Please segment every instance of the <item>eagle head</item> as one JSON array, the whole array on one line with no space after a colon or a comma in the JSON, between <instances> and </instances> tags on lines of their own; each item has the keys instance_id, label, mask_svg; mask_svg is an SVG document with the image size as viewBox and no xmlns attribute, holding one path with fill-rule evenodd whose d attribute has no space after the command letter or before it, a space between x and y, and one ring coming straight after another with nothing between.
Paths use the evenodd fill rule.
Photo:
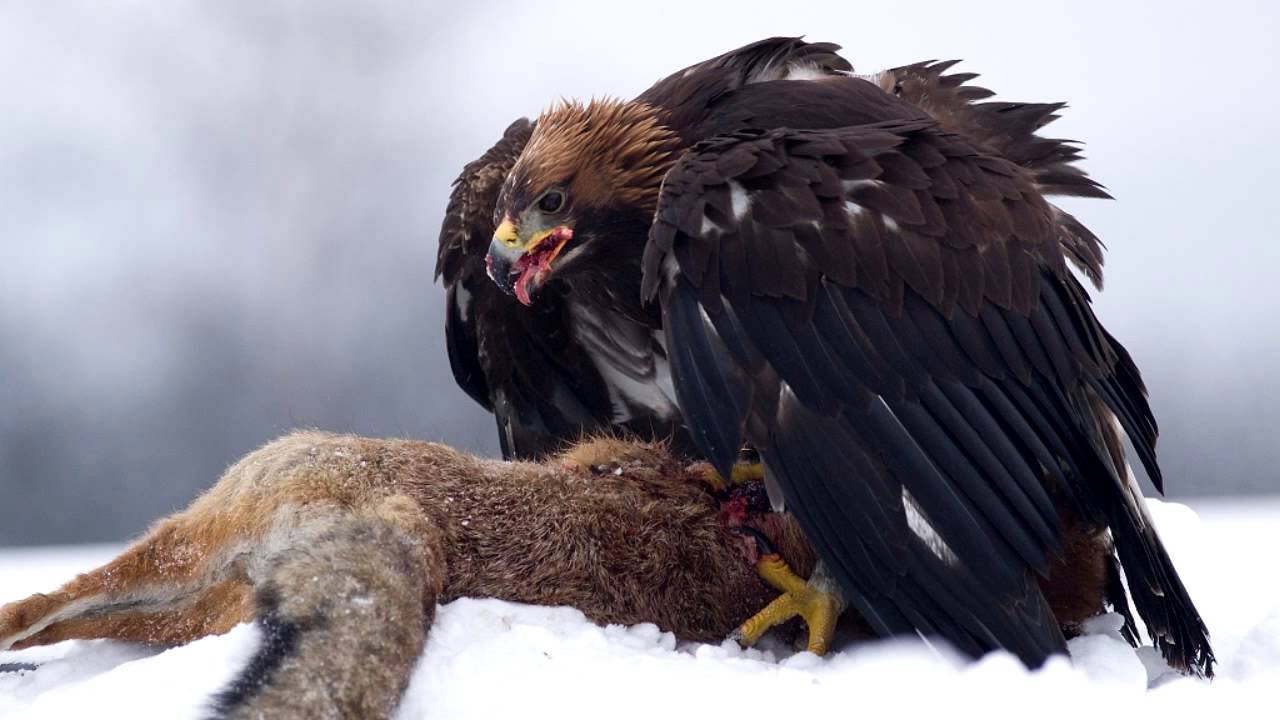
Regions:
<instances>
[{"instance_id":1,"label":"eagle head","mask_svg":"<svg viewBox=\"0 0 1280 720\"><path fill-rule=\"evenodd\" d=\"M590 103L562 102L539 116L533 134L504 182L495 210L496 229L486 259L489 275L497 285L526 305L533 305L538 293L553 278L567 278L580 271L600 270L639 261L655 209L662 180L682 148L678 136L662 123L659 111L644 103L594 99ZM605 265L592 261L604 258L611 261Z\"/></svg>"}]
</instances>

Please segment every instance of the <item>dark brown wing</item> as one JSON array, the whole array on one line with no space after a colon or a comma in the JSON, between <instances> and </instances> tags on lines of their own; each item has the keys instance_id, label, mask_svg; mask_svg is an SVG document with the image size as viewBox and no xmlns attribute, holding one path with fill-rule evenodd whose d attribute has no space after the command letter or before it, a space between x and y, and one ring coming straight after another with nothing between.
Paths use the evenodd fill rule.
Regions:
<instances>
[{"instance_id":1,"label":"dark brown wing","mask_svg":"<svg viewBox=\"0 0 1280 720\"><path fill-rule=\"evenodd\" d=\"M979 76L975 73L945 73L960 61L952 60L940 62L927 61L894 68L882 74L880 80L882 87L922 109L939 122L943 129L966 137L978 145L1030 170L1041 194L1110 198L1103 188L1074 163L1081 159L1079 144L1074 141L1038 136L1038 131L1059 117L1057 113L1067 106L1064 102L1040 103L984 101L994 95L994 91L968 83Z\"/></svg>"},{"instance_id":2,"label":"dark brown wing","mask_svg":"<svg viewBox=\"0 0 1280 720\"><path fill-rule=\"evenodd\" d=\"M532 133L533 125L526 117L510 124L500 140L479 158L467 164L454 182L439 236L435 277L438 283L442 280L447 293L446 312L446 338L451 365L456 381L467 394L488 410L493 411L486 373L480 362L474 310L476 297L486 298L486 290L479 285L485 274L484 257L495 227L493 215L497 197L505 178Z\"/></svg>"},{"instance_id":3,"label":"dark brown wing","mask_svg":"<svg viewBox=\"0 0 1280 720\"><path fill-rule=\"evenodd\" d=\"M852 65L838 54L840 46L830 43L808 43L800 38L776 37L756 42L676 72L660 81L636 99L668 112L667 124L676 129L688 143L745 128L801 127L810 129L836 127L913 117L914 113L936 119L943 129L966 137L981 148L1030 170L1041 194L1105 198L1111 197L1076 164L1081 158L1078 142L1041 136L1037 132L1056 119L1066 104L990 101L993 91L969 83L977 73L947 73L958 61L926 61L894 68L869 78L872 82L848 76ZM1102 287L1103 244L1077 219L1055 207L1057 233L1068 258L1098 287ZM825 80L821 89L804 82L779 82L798 76ZM877 85L885 95L906 101L896 106L870 91Z\"/></svg>"},{"instance_id":4,"label":"dark brown wing","mask_svg":"<svg viewBox=\"0 0 1280 720\"><path fill-rule=\"evenodd\" d=\"M456 281L470 260L477 257L483 260L495 228L494 212L498 195L505 179L533 132L534 123L526 118L520 118L510 124L499 141L479 158L467 164L454 182L443 221L439 239L435 275L437 281L443 279L447 287Z\"/></svg>"},{"instance_id":5,"label":"dark brown wing","mask_svg":"<svg viewBox=\"0 0 1280 720\"><path fill-rule=\"evenodd\" d=\"M495 228L494 209L500 187L532 132L533 124L524 118L512 124L498 143L478 159L467 165L455 182L441 230L436 275L446 288L446 343L455 380L473 399L495 414L504 458L538 458L556 450L563 441L577 437L584 430L608 425L611 413L608 392L595 368L567 332L566 302L554 292L546 292L535 307L526 307L501 291L487 276L484 258Z\"/></svg>"},{"instance_id":6,"label":"dark brown wing","mask_svg":"<svg viewBox=\"0 0 1280 720\"><path fill-rule=\"evenodd\" d=\"M674 382L690 432L706 456L725 470L744 438L756 446L814 544L869 621L882 633L921 632L943 637L970 654L1004 647L1034 666L1066 645L1034 579L1059 547L1055 494L1072 500L1084 517L1109 525L1139 610L1166 657L1178 666L1208 670L1212 658L1203 625L1124 474L1107 450L1105 424L1093 401L1118 419L1154 480L1160 477L1154 454L1156 431L1137 370L1092 314L1085 290L1067 273L1055 215L1024 168L980 151L965 138L940 131L930 119L827 130L746 131L698 144L667 176L644 260L644 294L661 298Z\"/></svg>"},{"instance_id":7,"label":"dark brown wing","mask_svg":"<svg viewBox=\"0 0 1280 720\"><path fill-rule=\"evenodd\" d=\"M702 138L705 116L722 98L746 86L782 80L800 71L809 75L843 75L853 67L837 53L841 46L831 43L809 43L798 37L774 37L752 43L676 72L659 81L635 99L668 112L666 124L679 132L684 140L691 143Z\"/></svg>"},{"instance_id":8,"label":"dark brown wing","mask_svg":"<svg viewBox=\"0 0 1280 720\"><path fill-rule=\"evenodd\" d=\"M975 73L945 73L959 61L942 61L927 61L895 68L880 74L877 78L883 88L924 110L946 130L965 136L981 147L1031 171L1038 190L1043 194L1099 198L1111 198L1105 189L1076 164L1082 157L1078 142L1041 136L1037 132L1057 118L1065 103L1037 103L988 101L994 94L991 90L968 83L979 76ZM1098 238L1072 216L1056 208L1061 242L1069 257L1100 288L1102 283L1103 247Z\"/></svg>"}]
</instances>

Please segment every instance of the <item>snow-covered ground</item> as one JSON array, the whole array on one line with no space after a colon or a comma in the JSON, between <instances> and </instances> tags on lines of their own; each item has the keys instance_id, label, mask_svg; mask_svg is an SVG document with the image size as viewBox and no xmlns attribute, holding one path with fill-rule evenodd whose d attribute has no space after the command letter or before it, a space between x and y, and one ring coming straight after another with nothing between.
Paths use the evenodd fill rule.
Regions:
<instances>
[{"instance_id":1,"label":"snow-covered ground","mask_svg":"<svg viewBox=\"0 0 1280 720\"><path fill-rule=\"evenodd\" d=\"M997 654L972 664L908 641L866 644L823 659L782 649L742 651L733 645L685 645L652 626L602 628L588 623L575 609L522 606L491 600L461 600L442 608L400 713L400 718L554 717L558 718L765 717L797 712L867 718L973 715L985 718L1276 717L1280 702L1280 567L1272 554L1280 537L1280 498L1226 503L1200 503L1195 512L1179 504L1152 502L1152 510L1184 578L1211 629L1220 661L1218 678L1211 683L1171 676L1149 650L1135 652L1114 636L1112 619L1100 618L1091 634L1071 642L1074 664L1056 660L1037 672L1027 672L1011 657ZM252 651L256 628L242 625L229 633L162 652L113 642L74 642L0 655L0 705L0 718L184 718L200 716L207 696L225 682ZM101 563L119 548L99 547L0 551L0 601L52 588L73 573Z\"/></svg>"}]
</instances>

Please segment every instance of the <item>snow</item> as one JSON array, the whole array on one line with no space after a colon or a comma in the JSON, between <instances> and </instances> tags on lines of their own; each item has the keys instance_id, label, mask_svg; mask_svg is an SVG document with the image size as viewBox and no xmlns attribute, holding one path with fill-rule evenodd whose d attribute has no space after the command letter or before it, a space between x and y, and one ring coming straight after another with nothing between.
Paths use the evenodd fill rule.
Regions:
<instances>
[{"instance_id":1,"label":"snow","mask_svg":"<svg viewBox=\"0 0 1280 720\"><path fill-rule=\"evenodd\" d=\"M821 658L774 645L746 651L729 642L718 645L683 644L651 625L598 627L573 609L526 606L485 599L464 599L442 607L399 714L401 719L520 717L613 718L768 716L799 711L877 717L881 712L912 717L977 711L987 718L1172 717L1273 717L1280 696L1280 571L1269 553L1280 525L1280 499L1199 505L1196 512L1182 505L1150 501L1152 513L1214 636L1220 676L1211 683L1176 676L1150 649L1131 650L1119 637L1117 616L1096 618L1086 635L1070 642L1074 661L1054 660L1037 672L1028 672L1010 656L999 653L969 664L949 652L906 640L864 644ZM199 718L209 697L252 653L257 628L245 624L226 634L161 652L108 641L74 642L0 655L0 664L39 664L39 669L0 672L0 718ZM45 589L110 557L117 547L0 551L0 597L9 600Z\"/></svg>"}]
</instances>

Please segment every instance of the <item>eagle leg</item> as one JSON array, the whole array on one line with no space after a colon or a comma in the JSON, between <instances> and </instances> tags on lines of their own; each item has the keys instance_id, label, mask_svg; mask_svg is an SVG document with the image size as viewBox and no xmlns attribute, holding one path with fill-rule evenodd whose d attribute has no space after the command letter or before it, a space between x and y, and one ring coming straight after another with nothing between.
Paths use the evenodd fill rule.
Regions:
<instances>
[{"instance_id":1,"label":"eagle leg","mask_svg":"<svg viewBox=\"0 0 1280 720\"><path fill-rule=\"evenodd\" d=\"M808 628L807 651L822 656L830 649L837 621L846 604L836 584L819 562L808 582L796 575L779 555L772 553L761 556L756 566L760 577L783 593L758 613L743 623L732 636L744 646L754 645L768 630L798 616L803 618Z\"/></svg>"}]
</instances>

